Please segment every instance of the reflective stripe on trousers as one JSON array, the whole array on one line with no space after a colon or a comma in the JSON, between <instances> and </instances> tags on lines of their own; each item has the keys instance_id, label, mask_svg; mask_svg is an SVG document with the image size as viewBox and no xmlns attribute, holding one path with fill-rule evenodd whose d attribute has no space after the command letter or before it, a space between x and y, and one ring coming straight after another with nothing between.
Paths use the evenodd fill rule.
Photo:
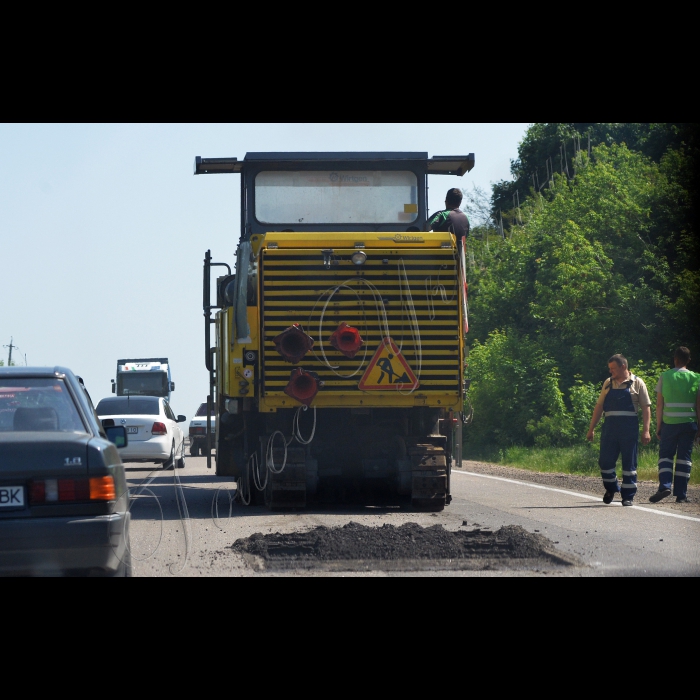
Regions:
<instances>
[{"instance_id":1,"label":"reflective stripe on trousers","mask_svg":"<svg viewBox=\"0 0 700 700\"><path fill-rule=\"evenodd\" d=\"M698 429L698 423L669 424L663 423L661 429L661 441L659 451L659 489L673 489L673 495L680 497L687 497L687 488L692 466L691 458L694 439ZM675 477L673 468L675 456Z\"/></svg>"}]
</instances>

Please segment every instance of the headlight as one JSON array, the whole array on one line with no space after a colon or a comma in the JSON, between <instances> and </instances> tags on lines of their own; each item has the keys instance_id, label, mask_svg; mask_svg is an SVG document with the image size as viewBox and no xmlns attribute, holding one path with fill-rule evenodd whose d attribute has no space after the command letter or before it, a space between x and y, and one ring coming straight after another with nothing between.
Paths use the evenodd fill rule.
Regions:
<instances>
[{"instance_id":1,"label":"headlight","mask_svg":"<svg viewBox=\"0 0 700 700\"><path fill-rule=\"evenodd\" d=\"M351 259L354 264L358 266L364 264L367 258L366 254L362 251L357 251L352 255Z\"/></svg>"}]
</instances>

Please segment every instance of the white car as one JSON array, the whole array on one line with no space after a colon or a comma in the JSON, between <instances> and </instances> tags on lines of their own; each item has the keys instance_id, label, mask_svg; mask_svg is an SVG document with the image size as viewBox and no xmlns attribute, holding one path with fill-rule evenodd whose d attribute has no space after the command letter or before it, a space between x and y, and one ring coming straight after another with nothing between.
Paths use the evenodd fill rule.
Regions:
<instances>
[{"instance_id":1,"label":"white car","mask_svg":"<svg viewBox=\"0 0 700 700\"><path fill-rule=\"evenodd\" d=\"M195 416L189 423L190 452L191 456L206 455L207 408L207 402L201 404L195 414ZM214 411L212 410L210 421L211 446L214 447L216 426L216 416Z\"/></svg>"},{"instance_id":2,"label":"white car","mask_svg":"<svg viewBox=\"0 0 700 700\"><path fill-rule=\"evenodd\" d=\"M166 399L158 397L138 396L119 396L103 398L96 407L96 412L104 427L111 425L122 425L126 427L128 442L127 446L120 449L120 455L123 462L147 462L162 463L165 469L172 469L175 464L179 468L184 468L184 434L179 424L187 420L182 414L176 417Z\"/></svg>"}]
</instances>

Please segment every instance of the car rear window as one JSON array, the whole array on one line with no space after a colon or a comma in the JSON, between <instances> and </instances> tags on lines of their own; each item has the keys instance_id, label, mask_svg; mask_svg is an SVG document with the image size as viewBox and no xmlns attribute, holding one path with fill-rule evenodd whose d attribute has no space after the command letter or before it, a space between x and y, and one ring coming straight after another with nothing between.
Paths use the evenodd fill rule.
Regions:
<instances>
[{"instance_id":1,"label":"car rear window","mask_svg":"<svg viewBox=\"0 0 700 700\"><path fill-rule=\"evenodd\" d=\"M198 417L205 416L207 415L207 403L202 403L197 411L195 415ZM211 414L213 417L215 414L213 408L213 404Z\"/></svg>"},{"instance_id":2,"label":"car rear window","mask_svg":"<svg viewBox=\"0 0 700 700\"><path fill-rule=\"evenodd\" d=\"M110 397L102 400L97 404L96 411L98 416L119 415L159 415L159 399L156 397Z\"/></svg>"},{"instance_id":3,"label":"car rear window","mask_svg":"<svg viewBox=\"0 0 700 700\"><path fill-rule=\"evenodd\" d=\"M0 378L0 432L37 431L86 432L86 428L72 397L64 381L59 378Z\"/></svg>"}]
</instances>

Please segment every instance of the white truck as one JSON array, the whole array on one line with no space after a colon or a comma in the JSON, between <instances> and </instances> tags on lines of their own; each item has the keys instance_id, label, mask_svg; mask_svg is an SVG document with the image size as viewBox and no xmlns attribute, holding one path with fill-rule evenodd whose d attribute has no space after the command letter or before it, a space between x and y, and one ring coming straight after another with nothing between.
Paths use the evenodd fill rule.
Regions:
<instances>
[{"instance_id":1,"label":"white truck","mask_svg":"<svg viewBox=\"0 0 700 700\"><path fill-rule=\"evenodd\" d=\"M170 403L171 393L176 387L172 380L170 366L167 358L135 358L133 359L117 359L117 366L116 381L112 379L112 392L119 396L134 395L163 397Z\"/></svg>"}]
</instances>

